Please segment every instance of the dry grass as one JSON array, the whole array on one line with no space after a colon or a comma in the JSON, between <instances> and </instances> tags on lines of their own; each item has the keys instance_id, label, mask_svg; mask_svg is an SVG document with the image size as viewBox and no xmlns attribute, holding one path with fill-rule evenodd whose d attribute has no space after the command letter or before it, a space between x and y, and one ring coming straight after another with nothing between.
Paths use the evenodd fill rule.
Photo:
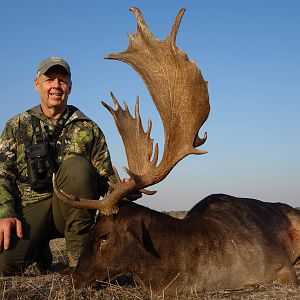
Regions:
<instances>
[{"instance_id":1,"label":"dry grass","mask_svg":"<svg viewBox=\"0 0 300 300\"><path fill-rule=\"evenodd\" d=\"M167 297L155 297L139 288L133 285L129 286L109 285L104 288L87 288L80 290L75 290L73 287L71 276L53 273L47 275L33 276L25 275L0 279L0 299L26 299L30 300L47 299L77 299L75 300L84 299L90 300L93 299L114 300L121 299L129 300L146 299L171 299ZM300 288L288 285L284 286L276 284L265 284L252 286L246 289L235 291L222 291L211 293L203 293L186 295L182 297L173 297L172 299L205 299L209 300L224 299L275 299L287 299L291 300L296 299L300 299ZM296 268L300 278L300 265Z\"/></svg>"},{"instance_id":2,"label":"dry grass","mask_svg":"<svg viewBox=\"0 0 300 300\"><path fill-rule=\"evenodd\" d=\"M69 275L62 275L58 273L52 273L45 275L35 275L30 271L22 276L7 277L5 278L0 278L0 299L26 299L30 300L47 299L55 299L59 300L64 299L70 299L74 300L85 299L89 300L93 299L114 300L120 299L124 300L151 299L202 299L213 300L222 299L261 299L259 300L268 299L287 299L291 300L296 299L300 299L300 287L290 286L292 285L265 284L252 286L246 289L234 291L222 291L211 293L207 293L191 294L180 297L171 298L165 297L155 297L133 284L122 286L117 284L104 286L95 288L90 287L80 290L75 290L73 286L71 276ZM66 257L64 239L58 239L51 242L51 247L54 257L54 264L65 261ZM300 283L300 264L296 264L296 269L299 281ZM177 217L182 217L177 213Z\"/></svg>"}]
</instances>

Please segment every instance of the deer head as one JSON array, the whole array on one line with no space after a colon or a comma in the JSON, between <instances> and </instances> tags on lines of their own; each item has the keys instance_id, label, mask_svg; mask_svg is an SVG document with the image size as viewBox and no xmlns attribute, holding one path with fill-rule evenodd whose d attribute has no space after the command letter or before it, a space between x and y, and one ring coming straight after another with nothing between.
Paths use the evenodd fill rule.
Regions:
<instances>
[{"instance_id":1,"label":"deer head","mask_svg":"<svg viewBox=\"0 0 300 300\"><path fill-rule=\"evenodd\" d=\"M103 214L109 215L118 211L118 202L134 191L146 188L163 180L177 163L189 154L203 154L207 151L195 149L206 141L206 132L202 140L198 135L200 128L207 118L210 110L207 82L203 78L200 71L195 62L189 60L188 56L176 46L176 36L185 9L181 9L176 18L169 35L165 40L158 40L149 30L139 9L135 7L130 10L135 14L137 21L137 29L134 35L129 34L129 45L126 51L106 56L107 59L120 60L132 66L144 81L162 120L164 131L164 149L161 161L158 164L158 143L153 148L153 140L150 136L151 130L151 120L148 124L148 129L144 131L139 113L139 101L137 97L134 118L130 113L126 104L124 110L111 92L112 99L115 105L115 109L102 102L114 117L115 122L124 144L129 167L124 169L133 180L128 183L124 183L119 179L117 183L113 183L113 191L105 196L103 200L92 200L79 198L65 193L58 188L55 179L53 183L54 190L60 199L70 205L80 208L90 208L97 209ZM145 193L151 194L151 192L145 190Z\"/></svg>"}]
</instances>

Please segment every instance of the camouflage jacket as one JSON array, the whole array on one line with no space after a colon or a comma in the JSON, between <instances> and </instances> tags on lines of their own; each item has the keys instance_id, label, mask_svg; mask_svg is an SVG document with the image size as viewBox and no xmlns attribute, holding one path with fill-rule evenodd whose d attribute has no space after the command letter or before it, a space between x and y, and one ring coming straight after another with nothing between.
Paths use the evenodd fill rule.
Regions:
<instances>
[{"instance_id":1,"label":"camouflage jacket","mask_svg":"<svg viewBox=\"0 0 300 300\"><path fill-rule=\"evenodd\" d=\"M40 119L43 137L47 136L45 129L46 127L51 134L55 127L54 120L47 117L43 114L39 105L8 120L0 138L0 218L16 216L16 208L23 207L35 202L52 197L52 192L40 193L32 190L28 182L27 164L25 156L25 146L32 143L34 136L34 132L31 121L31 114ZM73 112L66 122L56 142L57 155L56 159L58 164L69 157L75 155L79 155L86 158L95 167L99 174L101 179L106 183L105 188L107 190L107 181L116 181L112 167L109 153L103 133L98 126L74 106L68 106Z\"/></svg>"}]
</instances>

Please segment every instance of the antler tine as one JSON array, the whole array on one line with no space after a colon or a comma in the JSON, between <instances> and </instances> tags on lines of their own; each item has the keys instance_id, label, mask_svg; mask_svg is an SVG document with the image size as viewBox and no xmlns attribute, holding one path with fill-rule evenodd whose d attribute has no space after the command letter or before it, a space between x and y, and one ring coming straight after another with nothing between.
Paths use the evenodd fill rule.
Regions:
<instances>
[{"instance_id":1,"label":"antler tine","mask_svg":"<svg viewBox=\"0 0 300 300\"><path fill-rule=\"evenodd\" d=\"M125 107L124 111L118 104L118 102L115 98L116 104L116 110L114 110L109 106L107 104L103 103L113 116L118 129L121 136L124 144L128 162L128 168L125 168L125 170L132 179L137 183L141 182L140 177L144 175L144 173L150 171L156 166L158 154L158 148L156 145L154 152L153 158L152 162L150 159L153 153L153 139L150 138L151 131L151 127L148 126L147 132L144 132L139 112L139 100L138 96L136 100L135 111L135 119Z\"/></svg>"},{"instance_id":2,"label":"antler tine","mask_svg":"<svg viewBox=\"0 0 300 300\"><path fill-rule=\"evenodd\" d=\"M169 38L168 36L167 40L170 39L173 44L176 44L176 38L179 27L183 16L186 10L185 8L182 8L178 13L175 20L170 33Z\"/></svg>"},{"instance_id":3,"label":"antler tine","mask_svg":"<svg viewBox=\"0 0 300 300\"><path fill-rule=\"evenodd\" d=\"M55 174L53 174L52 181L53 185L53 189L58 198L66 204L67 204L76 208L98 209L101 209L102 207L101 201L81 198L75 197L77 196L70 195L60 189L58 186Z\"/></svg>"}]
</instances>

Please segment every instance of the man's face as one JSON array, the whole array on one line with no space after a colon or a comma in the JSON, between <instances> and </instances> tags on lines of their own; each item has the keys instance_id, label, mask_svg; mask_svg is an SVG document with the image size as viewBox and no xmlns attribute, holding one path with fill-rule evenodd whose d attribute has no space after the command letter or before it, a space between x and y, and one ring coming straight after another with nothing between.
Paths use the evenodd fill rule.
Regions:
<instances>
[{"instance_id":1,"label":"man's face","mask_svg":"<svg viewBox=\"0 0 300 300\"><path fill-rule=\"evenodd\" d=\"M47 115L47 112L53 110L63 112L67 105L68 96L71 90L71 82L69 77L67 73L60 67L55 67L55 66L51 68L44 74L39 75L37 79L35 79L34 83L36 91L38 91L40 95L41 101L41 105L44 113Z\"/></svg>"}]
</instances>

